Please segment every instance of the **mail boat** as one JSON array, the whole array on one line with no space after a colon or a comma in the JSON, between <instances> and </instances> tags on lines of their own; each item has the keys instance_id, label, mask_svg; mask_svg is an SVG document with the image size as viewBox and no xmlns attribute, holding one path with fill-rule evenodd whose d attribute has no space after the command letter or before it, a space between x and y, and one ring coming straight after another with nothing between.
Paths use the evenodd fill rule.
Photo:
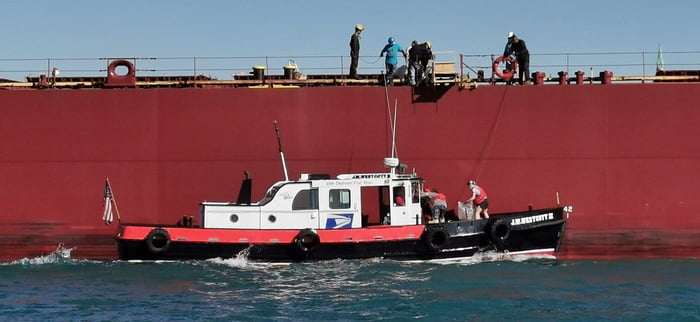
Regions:
<instances>
[{"instance_id":1,"label":"mail boat","mask_svg":"<svg viewBox=\"0 0 700 322\"><path fill-rule=\"evenodd\" d=\"M535 209L491 215L489 219L473 220L467 211L449 211L444 222L431 221L422 194L424 180L415 173L400 173L399 159L387 158L384 162L389 171L377 173L342 174L333 179L328 175L302 174L298 180L284 180L273 184L259 202L250 202L252 179L244 178L237 202L204 202L200 203L198 221L186 216L175 225L151 225L120 223L117 238L119 257L123 260L173 260L227 258L245 255L247 259L274 262L289 262L315 260L378 258L412 261L434 261L468 258L482 252L554 255L558 252L571 207L558 206L545 209Z\"/></svg>"}]
</instances>

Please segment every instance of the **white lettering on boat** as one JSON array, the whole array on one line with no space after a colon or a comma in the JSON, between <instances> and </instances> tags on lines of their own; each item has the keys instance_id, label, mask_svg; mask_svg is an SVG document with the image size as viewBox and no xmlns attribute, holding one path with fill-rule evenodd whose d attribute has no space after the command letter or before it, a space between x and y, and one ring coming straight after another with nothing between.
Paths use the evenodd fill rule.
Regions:
<instances>
[{"instance_id":1,"label":"white lettering on boat","mask_svg":"<svg viewBox=\"0 0 700 322\"><path fill-rule=\"evenodd\" d=\"M376 179L387 178L389 177L389 174L381 173L377 174L361 174L355 175L351 178L356 179L363 179L372 178Z\"/></svg>"},{"instance_id":2,"label":"white lettering on boat","mask_svg":"<svg viewBox=\"0 0 700 322\"><path fill-rule=\"evenodd\" d=\"M544 213L546 214L542 214L533 216L518 218L513 218L511 221L511 226L518 225L528 224L545 221L554 219L554 214L552 213Z\"/></svg>"}]
</instances>

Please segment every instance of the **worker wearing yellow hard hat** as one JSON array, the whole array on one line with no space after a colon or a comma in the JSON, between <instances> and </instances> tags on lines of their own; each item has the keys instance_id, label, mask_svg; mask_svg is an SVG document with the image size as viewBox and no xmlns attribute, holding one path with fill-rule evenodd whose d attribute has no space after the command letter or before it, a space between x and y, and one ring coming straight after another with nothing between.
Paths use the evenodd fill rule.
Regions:
<instances>
[{"instance_id":1,"label":"worker wearing yellow hard hat","mask_svg":"<svg viewBox=\"0 0 700 322\"><path fill-rule=\"evenodd\" d=\"M354 79L359 79L357 72L358 62L359 64L360 46L360 35L364 29L364 26L361 24L357 24L355 27L355 31L352 35L350 41L350 50L351 62L350 67L349 78Z\"/></svg>"},{"instance_id":2,"label":"worker wearing yellow hard hat","mask_svg":"<svg viewBox=\"0 0 700 322\"><path fill-rule=\"evenodd\" d=\"M430 41L426 41L421 44L414 40L408 54L409 58L409 83L411 86L415 86L422 82L427 77L429 60L433 59L433 54L431 49L432 45Z\"/></svg>"}]
</instances>

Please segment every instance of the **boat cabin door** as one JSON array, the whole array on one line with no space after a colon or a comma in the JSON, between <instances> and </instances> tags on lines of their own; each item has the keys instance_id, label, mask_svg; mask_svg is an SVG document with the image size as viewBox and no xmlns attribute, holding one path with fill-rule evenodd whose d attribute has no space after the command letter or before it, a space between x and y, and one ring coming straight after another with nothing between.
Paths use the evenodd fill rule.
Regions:
<instances>
[{"instance_id":1,"label":"boat cabin door","mask_svg":"<svg viewBox=\"0 0 700 322\"><path fill-rule=\"evenodd\" d=\"M360 195L360 187L351 185L345 186L337 185L335 186L327 186L319 187L319 216L321 229L337 229L358 228L362 227L362 217L361 212L362 208Z\"/></svg>"},{"instance_id":2,"label":"boat cabin door","mask_svg":"<svg viewBox=\"0 0 700 322\"><path fill-rule=\"evenodd\" d=\"M383 218L382 224L401 225L414 225L421 224L422 219L421 212L419 195L414 192L419 190L418 183L413 184L408 181L402 181L391 184L390 195L391 199L389 215Z\"/></svg>"}]
</instances>

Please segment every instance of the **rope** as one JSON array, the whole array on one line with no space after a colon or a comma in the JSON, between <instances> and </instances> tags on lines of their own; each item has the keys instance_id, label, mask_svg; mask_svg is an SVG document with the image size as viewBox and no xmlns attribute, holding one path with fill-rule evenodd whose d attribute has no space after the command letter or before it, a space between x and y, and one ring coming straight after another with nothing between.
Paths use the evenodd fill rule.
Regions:
<instances>
[{"instance_id":1,"label":"rope","mask_svg":"<svg viewBox=\"0 0 700 322\"><path fill-rule=\"evenodd\" d=\"M484 163L488 156L491 147L493 143L498 126L499 125L504 108L504 104L507 92L509 86L504 86L504 90L497 114L486 143L480 155L482 156L478 161L477 165L473 171L472 178L477 179L483 168Z\"/></svg>"},{"instance_id":2,"label":"rope","mask_svg":"<svg viewBox=\"0 0 700 322\"><path fill-rule=\"evenodd\" d=\"M385 76L384 79L384 85L386 105L387 111L389 128L392 134L391 151L391 157L398 157L397 149L394 141L395 137L395 133L396 129L394 127L394 122L392 114L391 109L388 90L388 83ZM397 102L394 104L398 104Z\"/></svg>"},{"instance_id":3,"label":"rope","mask_svg":"<svg viewBox=\"0 0 700 322\"><path fill-rule=\"evenodd\" d=\"M381 59L385 57L378 57L377 59L372 62L370 62L364 59L362 59L362 62L368 64L375 64Z\"/></svg>"}]
</instances>

